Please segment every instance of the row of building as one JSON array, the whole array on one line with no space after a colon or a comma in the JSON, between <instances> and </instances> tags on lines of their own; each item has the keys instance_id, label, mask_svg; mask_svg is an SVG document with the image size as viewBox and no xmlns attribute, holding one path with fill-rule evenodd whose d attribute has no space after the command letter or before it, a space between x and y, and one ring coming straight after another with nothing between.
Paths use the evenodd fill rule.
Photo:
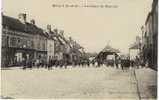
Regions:
<instances>
[{"instance_id":1,"label":"row of building","mask_svg":"<svg viewBox=\"0 0 159 100\"><path fill-rule=\"evenodd\" d=\"M157 70L157 56L158 52L157 54L158 50L158 0L153 0L151 12L150 11L145 22L145 24L143 28L142 29L143 33L142 31L142 49L141 47L142 53L143 61L148 63L149 67L153 68L153 69Z\"/></svg>"},{"instance_id":2,"label":"row of building","mask_svg":"<svg viewBox=\"0 0 159 100\"><path fill-rule=\"evenodd\" d=\"M140 40L140 38L136 38L136 42L135 45L134 45L130 48L129 49L131 50L130 54L132 54L132 51L137 55L140 57L141 61L142 64L152 68L153 69L157 70L157 58L158 52L157 54L158 50L158 0L153 0L152 7L151 11L148 13L145 23L141 28L142 32L142 36ZM131 55L130 56L131 58ZM133 60L133 57L132 58Z\"/></svg>"},{"instance_id":3,"label":"row of building","mask_svg":"<svg viewBox=\"0 0 159 100\"><path fill-rule=\"evenodd\" d=\"M39 27L35 24L35 20L32 19L29 23L27 20L27 15L23 13L20 13L17 18L10 17L3 14L2 15L2 42L1 65L2 67L13 66L20 66L23 61L28 59L33 60L33 61L38 59L39 61L46 62L51 59L53 60L64 61L71 64L78 61L80 59L85 55L84 48L81 46L75 41L70 37L68 38L64 37L64 30L52 29L51 25L47 25L47 28L44 30Z\"/></svg>"}]
</instances>

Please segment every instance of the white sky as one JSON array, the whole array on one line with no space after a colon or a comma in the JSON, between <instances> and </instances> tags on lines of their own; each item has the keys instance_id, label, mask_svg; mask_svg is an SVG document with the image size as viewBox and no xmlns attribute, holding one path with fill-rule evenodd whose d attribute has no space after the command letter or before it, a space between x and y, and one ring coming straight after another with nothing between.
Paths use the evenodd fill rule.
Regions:
<instances>
[{"instance_id":1,"label":"white sky","mask_svg":"<svg viewBox=\"0 0 159 100\"><path fill-rule=\"evenodd\" d=\"M141 35L141 31L140 29L141 27L145 22L147 15L151 8L152 0L87 0L88 5L89 4L105 4L110 5L108 4L118 5L118 8L56 8L52 7L52 4L63 4L61 3L82 4L87 1L85 0L3 0L2 5L3 3L2 8L3 12L5 15L14 17L18 18L18 14L23 12L27 14L28 19L26 20L30 21L31 18L35 19L37 25L45 29L47 24L50 24L56 28L65 30L64 31L66 36L70 36L74 39L85 48L86 51L91 52L97 52L101 51L107 44L109 40L109 43L112 47L120 49L121 51L126 53L128 50L129 45L134 42L136 34L137 35Z\"/></svg>"}]
</instances>

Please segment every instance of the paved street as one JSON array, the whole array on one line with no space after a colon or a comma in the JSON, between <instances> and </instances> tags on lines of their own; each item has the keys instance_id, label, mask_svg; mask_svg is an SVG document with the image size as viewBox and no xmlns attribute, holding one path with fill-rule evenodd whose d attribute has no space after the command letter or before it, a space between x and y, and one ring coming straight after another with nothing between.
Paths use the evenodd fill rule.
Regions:
<instances>
[{"instance_id":1,"label":"paved street","mask_svg":"<svg viewBox=\"0 0 159 100\"><path fill-rule=\"evenodd\" d=\"M156 77L157 73L145 68L134 71L134 69L130 69L125 71L121 71L123 70L103 66L105 67L97 68L92 68L94 67L86 68L73 68L63 69L57 68L53 70L47 70L43 68L30 70L30 69L25 70L25 71L18 68L14 69L6 70L2 70L2 94L0 94L4 97L13 98L45 98L43 99L52 98L89 98L110 99L134 99L136 100L153 98L155 97L154 93L152 94L151 95L152 89L151 87L150 91L147 87L150 83L153 88L156 84Z\"/></svg>"}]
</instances>

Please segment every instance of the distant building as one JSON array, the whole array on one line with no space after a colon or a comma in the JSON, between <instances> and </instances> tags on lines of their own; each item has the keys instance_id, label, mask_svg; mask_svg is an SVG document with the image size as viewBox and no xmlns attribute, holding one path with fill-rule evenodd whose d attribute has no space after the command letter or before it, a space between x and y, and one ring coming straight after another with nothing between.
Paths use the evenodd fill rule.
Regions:
<instances>
[{"instance_id":1,"label":"distant building","mask_svg":"<svg viewBox=\"0 0 159 100\"><path fill-rule=\"evenodd\" d=\"M135 60L136 56L139 57L140 53L140 45L138 43L134 43L129 49L129 56L130 60L136 61Z\"/></svg>"},{"instance_id":2,"label":"distant building","mask_svg":"<svg viewBox=\"0 0 159 100\"><path fill-rule=\"evenodd\" d=\"M58 29L54 29L53 31L55 34L56 39L55 44L55 59L59 61L62 61L63 59L64 46L64 42L63 41L60 37L58 31Z\"/></svg>"},{"instance_id":3,"label":"distant building","mask_svg":"<svg viewBox=\"0 0 159 100\"><path fill-rule=\"evenodd\" d=\"M67 62L67 63L71 63L76 61L80 59L82 53L78 50L81 49L81 46L73 41L74 42L67 40L64 36L64 31L58 31L58 29L54 29L54 30L51 29L51 25L47 25L47 29L45 31L37 26L35 23L35 20L32 19L29 23L27 20L27 15L23 13L20 13L18 17L19 18L14 18L3 15L2 16L2 62L2 67L11 66L17 66L22 65L22 63L28 59L32 60L34 63L37 59L41 62L45 64L47 62L52 59L52 60L56 60L63 64Z\"/></svg>"},{"instance_id":4,"label":"distant building","mask_svg":"<svg viewBox=\"0 0 159 100\"><path fill-rule=\"evenodd\" d=\"M54 36L55 38L55 34L51 29L51 25L47 25L47 29L45 33L47 36L47 61L52 60L54 59L55 53L55 41Z\"/></svg>"},{"instance_id":5,"label":"distant building","mask_svg":"<svg viewBox=\"0 0 159 100\"><path fill-rule=\"evenodd\" d=\"M98 60L100 60L105 63L109 62L107 61L111 59L108 58L112 58L113 61L115 57L120 56L117 54L121 52L119 50L114 48L109 45L106 45L103 50L99 52L95 59ZM111 56L110 57L110 55L111 55Z\"/></svg>"},{"instance_id":6,"label":"distant building","mask_svg":"<svg viewBox=\"0 0 159 100\"><path fill-rule=\"evenodd\" d=\"M70 37L69 40L71 46L70 53L71 59L74 64L75 64L79 63L82 58L83 60L83 56L85 58L86 55L83 54L84 48L79 45L81 44L79 44Z\"/></svg>"}]
</instances>

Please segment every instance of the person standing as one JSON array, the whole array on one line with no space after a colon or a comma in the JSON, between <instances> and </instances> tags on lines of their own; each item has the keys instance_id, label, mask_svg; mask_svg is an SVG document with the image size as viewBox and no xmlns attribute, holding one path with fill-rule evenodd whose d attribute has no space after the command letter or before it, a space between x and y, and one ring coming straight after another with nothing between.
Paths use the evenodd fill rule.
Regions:
<instances>
[{"instance_id":1,"label":"person standing","mask_svg":"<svg viewBox=\"0 0 159 100\"><path fill-rule=\"evenodd\" d=\"M32 59L29 59L28 64L29 62L28 66L31 70L32 68Z\"/></svg>"},{"instance_id":2,"label":"person standing","mask_svg":"<svg viewBox=\"0 0 159 100\"><path fill-rule=\"evenodd\" d=\"M52 69L51 68L51 58L49 56L48 66L48 70Z\"/></svg>"},{"instance_id":3,"label":"person standing","mask_svg":"<svg viewBox=\"0 0 159 100\"><path fill-rule=\"evenodd\" d=\"M117 57L119 56L115 57L115 63L117 70L119 66L119 57Z\"/></svg>"},{"instance_id":4,"label":"person standing","mask_svg":"<svg viewBox=\"0 0 159 100\"><path fill-rule=\"evenodd\" d=\"M92 65L95 66L95 60L92 60Z\"/></svg>"},{"instance_id":5,"label":"person standing","mask_svg":"<svg viewBox=\"0 0 159 100\"><path fill-rule=\"evenodd\" d=\"M135 59L135 64L138 70L139 67L139 64L140 60L138 56L136 56Z\"/></svg>"},{"instance_id":6,"label":"person standing","mask_svg":"<svg viewBox=\"0 0 159 100\"><path fill-rule=\"evenodd\" d=\"M90 66L90 62L88 58L87 63L88 68Z\"/></svg>"},{"instance_id":7,"label":"person standing","mask_svg":"<svg viewBox=\"0 0 159 100\"><path fill-rule=\"evenodd\" d=\"M26 59L24 58L22 58L22 62L23 70L27 69L26 68Z\"/></svg>"},{"instance_id":8,"label":"person standing","mask_svg":"<svg viewBox=\"0 0 159 100\"><path fill-rule=\"evenodd\" d=\"M131 67L134 67L134 60L130 60Z\"/></svg>"},{"instance_id":9,"label":"person standing","mask_svg":"<svg viewBox=\"0 0 159 100\"><path fill-rule=\"evenodd\" d=\"M124 72L124 68L125 60L123 59L121 59L121 68Z\"/></svg>"},{"instance_id":10,"label":"person standing","mask_svg":"<svg viewBox=\"0 0 159 100\"><path fill-rule=\"evenodd\" d=\"M39 70L40 64L40 60L38 59L36 59L36 66Z\"/></svg>"},{"instance_id":11,"label":"person standing","mask_svg":"<svg viewBox=\"0 0 159 100\"><path fill-rule=\"evenodd\" d=\"M101 63L100 58L97 58L97 67L100 67Z\"/></svg>"}]
</instances>

